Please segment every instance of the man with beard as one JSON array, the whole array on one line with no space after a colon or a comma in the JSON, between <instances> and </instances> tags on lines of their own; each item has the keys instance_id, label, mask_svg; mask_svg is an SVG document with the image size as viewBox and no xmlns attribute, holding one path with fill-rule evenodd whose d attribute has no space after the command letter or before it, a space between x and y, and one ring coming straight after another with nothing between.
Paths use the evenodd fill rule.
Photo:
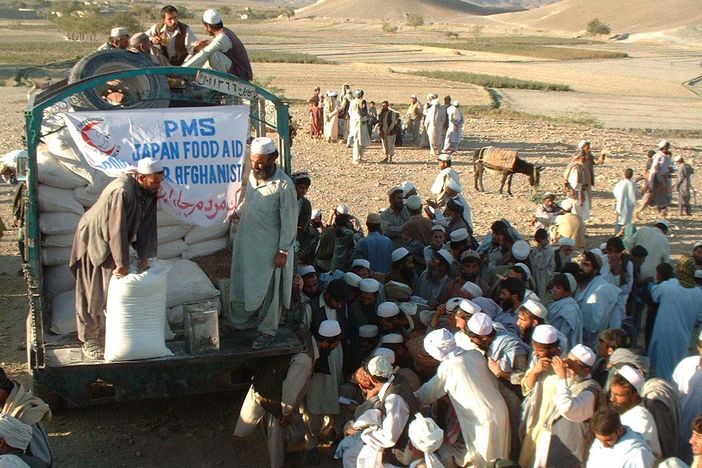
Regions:
<instances>
[{"instance_id":1,"label":"man with beard","mask_svg":"<svg viewBox=\"0 0 702 468\"><path fill-rule=\"evenodd\" d=\"M640 394L644 386L644 377L639 370L626 364L618 370L612 378L610 389L610 399L612 406L620 415L622 424L630 428L641 435L648 445L655 458L661 459L661 448L656 423L654 417L644 405Z\"/></svg>"},{"instance_id":2,"label":"man with beard","mask_svg":"<svg viewBox=\"0 0 702 468\"><path fill-rule=\"evenodd\" d=\"M655 460L648 446L639 434L622 424L618 413L613 408L602 408L594 415L592 426L596 439L590 447L587 468L599 468L609 466L627 468L653 468Z\"/></svg>"},{"instance_id":3,"label":"man with beard","mask_svg":"<svg viewBox=\"0 0 702 468\"><path fill-rule=\"evenodd\" d=\"M467 292L471 296L465 298L472 299L476 297L489 295L489 288L485 282L480 278L480 261L479 254L475 251L471 250L467 250L462 253L458 271L459 275L454 281L450 283L445 292L444 298L442 298L444 302L450 298L458 296L465 297ZM475 285L479 291L466 291L466 285L469 283Z\"/></svg>"},{"instance_id":4,"label":"man with beard","mask_svg":"<svg viewBox=\"0 0 702 468\"><path fill-rule=\"evenodd\" d=\"M519 308L524 300L526 288L524 282L512 277L508 277L500 281L498 288L499 293L498 300L504 312L515 316L515 313Z\"/></svg>"},{"instance_id":5,"label":"man with beard","mask_svg":"<svg viewBox=\"0 0 702 468\"><path fill-rule=\"evenodd\" d=\"M634 264L630 255L626 251L621 237L614 237L607 240L606 247L606 255L603 259L601 274L610 283L620 288L616 307L609 328L619 328L626 317L626 306L628 298L632 290L634 281Z\"/></svg>"},{"instance_id":6,"label":"man with beard","mask_svg":"<svg viewBox=\"0 0 702 468\"><path fill-rule=\"evenodd\" d=\"M469 232L469 227L463 219L463 214L465 210L465 206L457 199L448 199L443 214L446 227L446 233L449 237L455 231L466 230L464 231Z\"/></svg>"},{"instance_id":7,"label":"man with beard","mask_svg":"<svg viewBox=\"0 0 702 468\"><path fill-rule=\"evenodd\" d=\"M365 259L356 259L352 261L351 271L356 274L363 279L369 278L371 275L370 262Z\"/></svg>"},{"instance_id":8,"label":"man with beard","mask_svg":"<svg viewBox=\"0 0 702 468\"><path fill-rule=\"evenodd\" d=\"M319 278L318 274L312 265L303 265L298 268L298 273L303 280L302 293L303 293L302 300L305 303L309 303L320 295Z\"/></svg>"},{"instance_id":9,"label":"man with beard","mask_svg":"<svg viewBox=\"0 0 702 468\"><path fill-rule=\"evenodd\" d=\"M575 242L573 239L566 237L562 237L557 241L558 247L554 250L555 272L561 272L564 265L570 262L573 252L575 246Z\"/></svg>"},{"instance_id":10,"label":"man with beard","mask_svg":"<svg viewBox=\"0 0 702 468\"><path fill-rule=\"evenodd\" d=\"M370 270L380 273L389 273L391 264L391 256L393 249L393 244L390 238L381 233L382 217L376 213L369 213L367 217L366 224L368 232L367 236L359 240L356 246L354 254L357 258L362 258L368 260L370 265Z\"/></svg>"},{"instance_id":11,"label":"man with beard","mask_svg":"<svg viewBox=\"0 0 702 468\"><path fill-rule=\"evenodd\" d=\"M448 273L451 278L457 278L460 274L460 260L462 253L469 249L468 242L468 231L465 229L459 229L452 232L449 237L450 238L449 249L448 249L454 259L451 265Z\"/></svg>"},{"instance_id":12,"label":"man with beard","mask_svg":"<svg viewBox=\"0 0 702 468\"><path fill-rule=\"evenodd\" d=\"M382 233L393 241L394 248L399 248L402 244L402 231L405 224L409 218L409 214L404 205L404 200L401 187L395 186L387 191L390 207L384 210L380 215L382 223Z\"/></svg>"},{"instance_id":13,"label":"man with beard","mask_svg":"<svg viewBox=\"0 0 702 468\"><path fill-rule=\"evenodd\" d=\"M429 307L433 308L437 306L445 291L450 284L450 279L448 276L448 271L453 259L450 253L446 250L442 249L435 253L430 262L426 270L420 275L416 294L428 301Z\"/></svg>"},{"instance_id":14,"label":"man with beard","mask_svg":"<svg viewBox=\"0 0 702 468\"><path fill-rule=\"evenodd\" d=\"M391 256L392 262L391 270L387 277L387 282L392 281L403 283L413 289L415 288L417 281L417 276L415 271L413 259L408 250L403 247L397 248L399 249L394 250Z\"/></svg>"},{"instance_id":15,"label":"man with beard","mask_svg":"<svg viewBox=\"0 0 702 468\"><path fill-rule=\"evenodd\" d=\"M562 209L555 203L556 194L549 192L544 195L542 204L536 210L535 217L531 220L535 230L542 229L549 231L550 227L556 225L556 217L564 213Z\"/></svg>"},{"instance_id":16,"label":"man with beard","mask_svg":"<svg viewBox=\"0 0 702 468\"><path fill-rule=\"evenodd\" d=\"M552 287L551 294L554 300L548 307L548 321L555 327L568 339L568 343L577 344L582 342L583 330L583 323L581 311L577 303L572 297L577 288L577 283L573 275L569 273L560 273L555 275L552 281Z\"/></svg>"},{"instance_id":17,"label":"man with beard","mask_svg":"<svg viewBox=\"0 0 702 468\"><path fill-rule=\"evenodd\" d=\"M389 107L388 101L383 101L381 104L381 109L378 118L378 127L383 151L384 159L379 162L384 163L393 163L393 159L395 152L395 145L398 131L400 131L400 126L401 124L399 114Z\"/></svg>"},{"instance_id":18,"label":"man with beard","mask_svg":"<svg viewBox=\"0 0 702 468\"><path fill-rule=\"evenodd\" d=\"M159 22L151 27L146 33L150 38L153 45L154 44L168 60L172 66L181 66L197 42L197 38L188 25L179 21L178 15L178 11L173 5L166 5L161 10L162 19Z\"/></svg>"},{"instance_id":19,"label":"man with beard","mask_svg":"<svg viewBox=\"0 0 702 468\"><path fill-rule=\"evenodd\" d=\"M452 168L452 156L443 152L438 157L439 172L436 177L432 185L431 190L432 195L438 206L443 208L448 200L448 197L446 193L447 185L451 180L460 185L460 178L458 172Z\"/></svg>"},{"instance_id":20,"label":"man with beard","mask_svg":"<svg viewBox=\"0 0 702 468\"><path fill-rule=\"evenodd\" d=\"M396 303L387 301L380 304L377 309L377 321L380 334L383 335L394 333L405 335L409 328L409 321L406 315L400 311L399 307Z\"/></svg>"},{"instance_id":21,"label":"man with beard","mask_svg":"<svg viewBox=\"0 0 702 468\"><path fill-rule=\"evenodd\" d=\"M381 284L376 280L372 278L364 278L360 281L359 286L360 294L356 300L352 305L353 308L357 308L365 318L367 323L374 323L376 319L377 308L380 302L379 296Z\"/></svg>"},{"instance_id":22,"label":"man with beard","mask_svg":"<svg viewBox=\"0 0 702 468\"><path fill-rule=\"evenodd\" d=\"M648 254L645 261L641 266L641 276L642 280L654 280L656 276L656 268L659 264L670 262L670 245L666 236L669 229L669 225L668 221L664 219L656 220L653 226L641 226L630 238L624 238L624 245L631 251L634 246L642 246L647 250Z\"/></svg>"},{"instance_id":23,"label":"man with beard","mask_svg":"<svg viewBox=\"0 0 702 468\"><path fill-rule=\"evenodd\" d=\"M575 299L579 306L583 317L583 343L592 349L597 347L597 341L601 331L610 327L619 294L619 288L607 282L605 278L599 274L602 264L601 256L589 251L582 254L580 264L580 270L576 277L578 284L578 289L575 295Z\"/></svg>"},{"instance_id":24,"label":"man with beard","mask_svg":"<svg viewBox=\"0 0 702 468\"><path fill-rule=\"evenodd\" d=\"M250 153L251 169L243 203L239 205L233 217L241 217L233 244L230 287L231 293L230 320L236 329L245 329L258 326L259 335L252 345L256 350L270 345L274 340L279 325L282 308L290 308L290 303L294 268L292 250L297 230L298 207L296 194L293 182L275 163L279 153L273 140L267 137L260 137L252 140Z\"/></svg>"}]
</instances>

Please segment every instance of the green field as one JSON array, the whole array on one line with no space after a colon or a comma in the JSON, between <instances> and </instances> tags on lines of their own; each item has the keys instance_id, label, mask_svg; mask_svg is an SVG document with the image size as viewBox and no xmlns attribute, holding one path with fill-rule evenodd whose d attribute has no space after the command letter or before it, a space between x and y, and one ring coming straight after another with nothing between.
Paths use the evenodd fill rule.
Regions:
<instances>
[{"instance_id":1,"label":"green field","mask_svg":"<svg viewBox=\"0 0 702 468\"><path fill-rule=\"evenodd\" d=\"M54 42L44 41L40 42L20 41L12 42L4 41L0 41L0 64L23 65L40 65L74 59L80 58L95 50L101 44L92 42L82 42L61 40Z\"/></svg>"},{"instance_id":2,"label":"green field","mask_svg":"<svg viewBox=\"0 0 702 468\"><path fill-rule=\"evenodd\" d=\"M524 80L504 76L480 74L464 72L453 72L431 71L425 70L407 73L408 74L425 77L457 82L474 84L480 86L491 88L522 89L552 91L570 91L573 89L566 85L536 81Z\"/></svg>"},{"instance_id":3,"label":"green field","mask_svg":"<svg viewBox=\"0 0 702 468\"><path fill-rule=\"evenodd\" d=\"M314 55L303 53L297 53L263 50L253 50L248 53L251 62L268 63L292 63L315 64L329 64L330 62Z\"/></svg>"}]
</instances>

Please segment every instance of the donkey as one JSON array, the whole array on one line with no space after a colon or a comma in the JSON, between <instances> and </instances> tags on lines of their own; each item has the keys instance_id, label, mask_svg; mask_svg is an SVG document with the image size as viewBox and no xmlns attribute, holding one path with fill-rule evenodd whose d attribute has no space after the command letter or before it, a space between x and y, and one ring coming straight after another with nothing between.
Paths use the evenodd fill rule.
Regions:
<instances>
[{"instance_id":1,"label":"donkey","mask_svg":"<svg viewBox=\"0 0 702 468\"><path fill-rule=\"evenodd\" d=\"M484 147L475 151L473 156L474 176L475 190L481 192L485 192L482 179L485 169L487 169L492 172L501 172L502 178L499 192L502 196L506 180L507 182L507 194L512 197L511 187L513 174L518 173L528 175L530 187L538 186L540 181L540 174L544 167L530 163L518 157L513 171L507 170L503 168L499 169L489 166L483 159L483 158L488 147Z\"/></svg>"}]
</instances>

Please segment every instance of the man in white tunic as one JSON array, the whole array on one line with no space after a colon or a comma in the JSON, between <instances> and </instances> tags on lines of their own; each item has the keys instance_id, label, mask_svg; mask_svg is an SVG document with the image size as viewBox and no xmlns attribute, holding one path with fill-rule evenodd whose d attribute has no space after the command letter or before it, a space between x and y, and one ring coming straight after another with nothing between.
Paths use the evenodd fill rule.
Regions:
<instances>
[{"instance_id":1,"label":"man in white tunic","mask_svg":"<svg viewBox=\"0 0 702 468\"><path fill-rule=\"evenodd\" d=\"M447 116L446 109L440 102L438 98L433 99L425 117L425 124L429 141L430 149L430 154L435 155L439 154L443 145L443 130L447 121Z\"/></svg>"},{"instance_id":2,"label":"man in white tunic","mask_svg":"<svg viewBox=\"0 0 702 468\"><path fill-rule=\"evenodd\" d=\"M605 329L611 328L610 323L618 300L619 288L609 283L600 273L602 262L600 256L595 253L589 251L581 254L580 271L577 277L578 289L575 295L575 299L579 306L583 317L583 343L594 350L598 345L599 333Z\"/></svg>"},{"instance_id":3,"label":"man in white tunic","mask_svg":"<svg viewBox=\"0 0 702 468\"><path fill-rule=\"evenodd\" d=\"M277 331L282 309L290 307L293 274L294 270L292 250L297 231L298 205L294 183L275 163L279 153L272 139L260 136L252 141L250 151L251 169L243 200L232 217L241 219L233 244L230 290L231 300L229 318L232 325L238 329L258 328L259 335L253 343L253 348L262 348L273 343Z\"/></svg>"},{"instance_id":4,"label":"man in white tunic","mask_svg":"<svg viewBox=\"0 0 702 468\"><path fill-rule=\"evenodd\" d=\"M648 253L645 260L641 266L641 270L640 277L641 281L655 280L656 276L656 267L662 263L666 263L670 261L670 245L666 235L670 226L667 220L662 219L656 221L653 226L645 226L638 228L634 234L628 238L624 238L624 244L630 252L633 247L639 245L645 248Z\"/></svg>"},{"instance_id":5,"label":"man in white tunic","mask_svg":"<svg viewBox=\"0 0 702 468\"><path fill-rule=\"evenodd\" d=\"M504 400L501 396L495 376L490 372L485 359L478 350L465 350L457 346L453 334L444 328L430 332L424 339L425 350L435 359L440 362L436 375L417 391L417 396L422 403L430 404L447 395L455 411L461 430L464 446L455 445L451 447L444 445L440 450L440 456L445 464L451 459L459 466L465 466L470 463L477 467L482 467L495 458L508 458L510 447L510 430L508 410Z\"/></svg>"},{"instance_id":6,"label":"man in white tunic","mask_svg":"<svg viewBox=\"0 0 702 468\"><path fill-rule=\"evenodd\" d=\"M697 416L702 414L702 332L700 332L697 343L697 347L698 355L685 358L677 365L673 373L673 381L679 393L682 412L682 429L679 444L679 456L684 459L690 459L690 446L687 441L691 438L691 426L693 421Z\"/></svg>"},{"instance_id":7,"label":"man in white tunic","mask_svg":"<svg viewBox=\"0 0 702 468\"><path fill-rule=\"evenodd\" d=\"M577 282L571 273L560 273L553 276L551 294L555 301L547 306L548 310L548 322L559 330L568 339L568 343L574 345L582 342L583 334L583 320L580 308L572 296L577 289Z\"/></svg>"},{"instance_id":8,"label":"man in white tunic","mask_svg":"<svg viewBox=\"0 0 702 468\"><path fill-rule=\"evenodd\" d=\"M370 145L370 136L368 131L367 118L362 112L362 107L364 92L363 90L356 90L354 93L355 98L351 101L349 110L350 120L350 129L349 138L353 140L353 156L352 160L355 165L363 160L365 148Z\"/></svg>"},{"instance_id":9,"label":"man in white tunic","mask_svg":"<svg viewBox=\"0 0 702 468\"><path fill-rule=\"evenodd\" d=\"M636 184L632 181L633 173L633 169L627 168L624 172L624 178L617 182L613 190L613 194L616 201L616 210L617 216L615 226L614 234L618 235L623 229L632 224L635 208L638 190Z\"/></svg>"},{"instance_id":10,"label":"man in white tunic","mask_svg":"<svg viewBox=\"0 0 702 468\"><path fill-rule=\"evenodd\" d=\"M597 412L593 418L593 427L596 439L590 449L587 468L615 467L620 468L653 468L655 460L648 446L638 433L623 425L617 412L611 408L603 408Z\"/></svg>"},{"instance_id":11,"label":"man in white tunic","mask_svg":"<svg viewBox=\"0 0 702 468\"><path fill-rule=\"evenodd\" d=\"M644 405L640 395L644 385L644 377L638 369L628 365L624 365L613 375L610 386L610 400L614 408L620 415L622 423L641 435L648 445L655 458L660 460L662 453L656 423L651 413Z\"/></svg>"},{"instance_id":12,"label":"man in white tunic","mask_svg":"<svg viewBox=\"0 0 702 468\"><path fill-rule=\"evenodd\" d=\"M447 110L448 131L447 131L443 147L442 152L448 152L452 153L458 150L461 140L463 131L464 117L462 110L461 111L459 101L453 100Z\"/></svg>"},{"instance_id":13,"label":"man in white tunic","mask_svg":"<svg viewBox=\"0 0 702 468\"><path fill-rule=\"evenodd\" d=\"M452 180L460 186L460 178L458 172L452 168L452 157L450 154L442 153L437 158L440 171L437 175L431 187L431 192L439 207L443 207L449 199L446 193L448 183Z\"/></svg>"}]
</instances>

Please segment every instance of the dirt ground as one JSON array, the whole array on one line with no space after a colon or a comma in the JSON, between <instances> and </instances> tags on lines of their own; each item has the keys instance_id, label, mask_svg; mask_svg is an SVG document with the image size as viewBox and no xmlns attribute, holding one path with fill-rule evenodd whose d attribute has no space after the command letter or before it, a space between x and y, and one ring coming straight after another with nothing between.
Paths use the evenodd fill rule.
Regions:
<instances>
[{"instance_id":1,"label":"dirt ground","mask_svg":"<svg viewBox=\"0 0 702 468\"><path fill-rule=\"evenodd\" d=\"M595 152L605 149L609 157L605 166L597 168L593 216L588 227L588 245L597 246L613 232L614 202L611 191L626 166L640 173L644 165L646 151L667 134L546 123L539 121L468 118L461 148L455 159L476 224L476 232L480 238L494 220L505 217L512 221L522 233L529 234L535 194L560 190L561 173L581 138L591 139ZM232 437L242 393L126 403L57 412L48 427L59 467L126 466L133 467L180 466L268 466L262 431L240 441ZM437 172L436 161L424 150L408 147L398 148L394 165L378 164L382 156L378 143L366 151L367 164L351 166L351 150L341 143L329 144L308 140L307 108L299 105L292 110L300 129L293 151L293 168L310 170L313 180L309 196L314 207L327 212L340 203L348 204L360 218L387 205L386 189L409 179L417 185L424 199ZM607 64L585 64L491 63L478 61L462 65L497 73L506 70L512 77L562 82L574 85L576 91L600 96L605 113L619 108L622 99L637 100L637 95L645 104L618 113L629 116L625 122L602 119L605 126L638 127L629 123L645 119L644 128L687 128L678 124L667 125L676 112L671 111L662 116L657 111L673 98L685 103L680 110L681 122L690 116L699 120L700 100L673 87L693 67L686 65L669 78L656 73L656 81L644 81L647 54L652 67L661 67L667 52L649 48L641 51L641 61L633 60L626 63L607 62L624 77L607 80ZM305 98L317 83L325 89L338 89L345 80L366 90L367 99L403 102L408 94L452 93L470 103L482 102L487 94L478 88L391 74L388 65L377 59L379 47L360 58L350 58L339 66L314 67L286 64L255 64L255 72L272 80L272 85L284 88L288 97ZM23 383L29 383L24 332L27 303L23 279L17 275L20 263L12 229L0 241L0 365ZM545 164L541 187L535 192L521 175L514 176L513 197L498 196L496 176L487 173L485 183L487 193L476 193L473 187L472 150L487 145L495 145L519 150L527 160ZM0 88L4 124L0 132L0 153L21 147L21 139L26 88ZM702 220L697 206L694 216L683 218L671 213L671 245L676 258L689 252L692 244L700 239ZM515 92L507 96L527 110L543 99L549 102L539 113L569 107L568 100L558 104L564 93L529 94L528 100ZM675 154L682 154L699 172L702 153L699 139L672 139ZM11 187L0 185L0 217L10 225ZM641 70L635 72L640 80L627 93L628 65L637 63ZM271 28L268 44L273 48L287 39L277 26ZM439 56L439 66L458 66L446 57ZM348 43L339 45L339 57L353 48ZM655 213L646 212L642 223L654 221ZM685 53L678 63L687 63L692 59ZM338 466L326 457L325 466ZM699 186L699 175L694 176L694 187ZM428 68L426 63L415 68Z\"/></svg>"}]
</instances>

